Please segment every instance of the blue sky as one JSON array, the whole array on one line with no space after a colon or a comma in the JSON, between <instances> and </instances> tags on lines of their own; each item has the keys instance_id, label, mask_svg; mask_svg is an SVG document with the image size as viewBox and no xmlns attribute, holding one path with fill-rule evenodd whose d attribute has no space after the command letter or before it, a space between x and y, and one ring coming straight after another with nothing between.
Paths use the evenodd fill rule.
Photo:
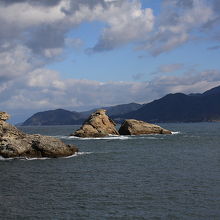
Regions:
<instances>
[{"instance_id":1,"label":"blue sky","mask_svg":"<svg viewBox=\"0 0 220 220\"><path fill-rule=\"evenodd\" d=\"M181 92L185 93L202 92L220 84L220 66L219 62L220 44L220 0L89 0L56 0L52 1L46 0L14 0L10 1L0 0L0 83L1 110L11 113L13 122L22 121L35 112L59 108L79 111L97 107L133 102L146 103L170 93Z\"/></svg>"}]
</instances>

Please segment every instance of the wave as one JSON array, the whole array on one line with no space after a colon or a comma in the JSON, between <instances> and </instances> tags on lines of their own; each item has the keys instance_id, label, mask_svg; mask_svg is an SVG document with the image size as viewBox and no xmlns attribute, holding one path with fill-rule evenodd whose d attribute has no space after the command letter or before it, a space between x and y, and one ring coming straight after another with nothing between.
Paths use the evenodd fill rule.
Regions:
<instances>
[{"instance_id":1,"label":"wave","mask_svg":"<svg viewBox=\"0 0 220 220\"><path fill-rule=\"evenodd\" d=\"M68 158L66 159L79 156L84 155L92 154L94 152L79 152L75 153L75 154L70 156L64 157L62 158Z\"/></svg>"},{"instance_id":2,"label":"wave","mask_svg":"<svg viewBox=\"0 0 220 220\"><path fill-rule=\"evenodd\" d=\"M68 139L83 140L124 140L132 138L130 136L126 136L112 135L108 135L110 136L102 137L89 137L85 138L73 136L53 136L60 139L65 139L70 140Z\"/></svg>"},{"instance_id":3,"label":"wave","mask_svg":"<svg viewBox=\"0 0 220 220\"><path fill-rule=\"evenodd\" d=\"M15 158L5 158L1 156L0 157L0 161L2 161L13 160Z\"/></svg>"},{"instance_id":4,"label":"wave","mask_svg":"<svg viewBox=\"0 0 220 220\"><path fill-rule=\"evenodd\" d=\"M75 139L86 140L126 140L131 138L127 136L116 136L110 135L112 136L100 137L96 137L92 138L94 137L82 138L78 137L74 137ZM70 138L71 140L71 137Z\"/></svg>"},{"instance_id":5,"label":"wave","mask_svg":"<svg viewBox=\"0 0 220 220\"><path fill-rule=\"evenodd\" d=\"M83 155L87 155L92 153L94 152L78 152L70 156L65 157L53 158L46 157L40 158L35 158L19 157L9 158L5 158L1 156L0 157L0 161L4 161L15 160L23 160L27 161L38 160L46 160L53 159L57 159L61 158L61 159L65 158L66 159L79 156Z\"/></svg>"},{"instance_id":6,"label":"wave","mask_svg":"<svg viewBox=\"0 0 220 220\"><path fill-rule=\"evenodd\" d=\"M164 139L164 135L156 134L148 134L144 135L131 135L127 136L123 135L111 135L104 137L89 137L85 138L72 136L54 136L57 138L67 140L79 140L86 141L90 140L94 141L99 140L127 140L144 139Z\"/></svg>"},{"instance_id":7,"label":"wave","mask_svg":"<svg viewBox=\"0 0 220 220\"><path fill-rule=\"evenodd\" d=\"M180 132L178 131L175 132L175 131L170 132L173 134L180 134Z\"/></svg>"},{"instance_id":8,"label":"wave","mask_svg":"<svg viewBox=\"0 0 220 220\"><path fill-rule=\"evenodd\" d=\"M79 140L120 140L137 139L164 139L161 137L165 135L157 134L144 134L142 135L110 135L103 137L81 137L61 135L52 136L60 139L64 139L68 140L72 139ZM182 133L179 131L172 131L171 133L174 135Z\"/></svg>"}]
</instances>

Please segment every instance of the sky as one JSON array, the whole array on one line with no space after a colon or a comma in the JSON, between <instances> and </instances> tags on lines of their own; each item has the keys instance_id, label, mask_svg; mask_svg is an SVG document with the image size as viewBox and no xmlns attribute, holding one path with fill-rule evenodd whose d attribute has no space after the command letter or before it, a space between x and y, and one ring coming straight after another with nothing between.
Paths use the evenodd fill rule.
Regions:
<instances>
[{"instance_id":1,"label":"sky","mask_svg":"<svg viewBox=\"0 0 220 220\"><path fill-rule=\"evenodd\" d=\"M181 92L186 94L203 92L220 84L220 0L52 0L0 0L0 104L0 110L9 112L12 117L11 122L15 123L23 121L34 113L51 109L61 108L73 111L81 111L98 107L109 106L134 102L139 103L147 103L153 100L160 98L169 93Z\"/></svg>"}]
</instances>

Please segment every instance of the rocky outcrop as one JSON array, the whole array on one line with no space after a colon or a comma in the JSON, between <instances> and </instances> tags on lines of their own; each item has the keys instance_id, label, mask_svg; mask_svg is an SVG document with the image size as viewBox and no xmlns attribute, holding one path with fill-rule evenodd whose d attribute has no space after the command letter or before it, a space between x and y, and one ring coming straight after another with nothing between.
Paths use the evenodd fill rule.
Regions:
<instances>
[{"instance_id":1,"label":"rocky outcrop","mask_svg":"<svg viewBox=\"0 0 220 220\"><path fill-rule=\"evenodd\" d=\"M0 112L0 121L5 121L9 119L10 117L10 115L8 113L4 112Z\"/></svg>"},{"instance_id":2,"label":"rocky outcrop","mask_svg":"<svg viewBox=\"0 0 220 220\"><path fill-rule=\"evenodd\" d=\"M40 135L32 135L26 134L15 127L4 121L10 117L7 113L0 112L0 156L7 158L21 157L34 158L48 157L52 158L70 156L74 154L78 151L77 147L71 145L67 145L58 139L52 137Z\"/></svg>"},{"instance_id":3,"label":"rocky outcrop","mask_svg":"<svg viewBox=\"0 0 220 220\"><path fill-rule=\"evenodd\" d=\"M161 127L153 124L145 123L147 122L131 119L127 120L125 120L121 126L119 130L119 134L122 135L134 135L151 134L171 134L171 131L164 129Z\"/></svg>"},{"instance_id":4,"label":"rocky outcrop","mask_svg":"<svg viewBox=\"0 0 220 220\"><path fill-rule=\"evenodd\" d=\"M82 127L73 133L72 136L83 137L101 137L111 135L119 135L119 134L115 127L116 124L106 115L106 110L102 109L99 109L90 115L90 117L83 123Z\"/></svg>"}]
</instances>

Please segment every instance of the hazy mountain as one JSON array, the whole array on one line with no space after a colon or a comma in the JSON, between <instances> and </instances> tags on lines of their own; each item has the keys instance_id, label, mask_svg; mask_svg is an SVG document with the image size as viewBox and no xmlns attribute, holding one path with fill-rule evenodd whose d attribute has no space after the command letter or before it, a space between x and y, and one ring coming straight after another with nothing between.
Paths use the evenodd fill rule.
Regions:
<instances>
[{"instance_id":1,"label":"hazy mountain","mask_svg":"<svg viewBox=\"0 0 220 220\"><path fill-rule=\"evenodd\" d=\"M112 117L117 120L121 120L131 118L139 120L142 120L150 122L189 122L212 121L220 121L220 86L207 91L202 94L193 94L187 95L180 93L173 94L169 94L161 98L150 103L144 105L139 109L135 111L125 114L120 115Z\"/></svg>"},{"instance_id":2,"label":"hazy mountain","mask_svg":"<svg viewBox=\"0 0 220 220\"><path fill-rule=\"evenodd\" d=\"M119 122L125 119L131 118L151 122L190 122L213 121L220 121L220 85L207 91L201 94L197 93L188 95L181 93L169 94L159 99L147 104L142 105L135 103L126 104L108 107L101 107L109 111L106 113L115 120ZM90 114L97 109L93 109L89 111L81 112L74 112L61 109L56 110L51 110L37 113L32 116L23 123L23 125L62 125L81 124Z\"/></svg>"},{"instance_id":3,"label":"hazy mountain","mask_svg":"<svg viewBox=\"0 0 220 220\"><path fill-rule=\"evenodd\" d=\"M41 112L39 112L35 114L26 120L22 125L25 126L36 125L34 126L45 125L66 125L77 124L81 124L83 120L83 116L78 112L73 112L62 109L55 109L57 110L52 110Z\"/></svg>"},{"instance_id":4,"label":"hazy mountain","mask_svg":"<svg viewBox=\"0 0 220 220\"><path fill-rule=\"evenodd\" d=\"M81 124L90 114L96 110L97 109L93 109L89 111L81 112L68 111L63 109L55 109L57 110L52 110L41 112L39 112L35 114L29 118L22 124L23 126L40 125L66 125ZM135 103L132 103L128 104L124 104L115 106L107 107L102 107L107 110L108 115L114 115L123 113L124 114L138 109L143 106L140 104Z\"/></svg>"}]
</instances>

